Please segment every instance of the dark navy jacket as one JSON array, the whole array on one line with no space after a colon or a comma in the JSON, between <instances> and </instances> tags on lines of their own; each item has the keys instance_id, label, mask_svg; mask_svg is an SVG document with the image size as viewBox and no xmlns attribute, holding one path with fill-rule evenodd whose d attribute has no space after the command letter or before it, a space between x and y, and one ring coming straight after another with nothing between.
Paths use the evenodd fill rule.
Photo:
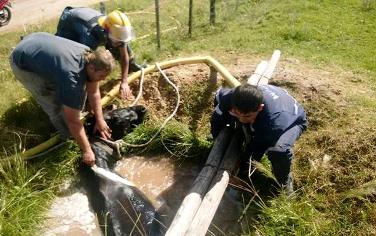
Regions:
<instances>
[{"instance_id":1,"label":"dark navy jacket","mask_svg":"<svg viewBox=\"0 0 376 236\"><path fill-rule=\"evenodd\" d=\"M127 47L128 53L131 57L132 51L128 44L122 43L117 47L113 47L108 37L108 32L103 29L98 23L98 18L104 15L100 13L100 12L90 8L80 7L76 8L70 7L66 7L63 12L59 20L56 35L61 37L66 38L85 45L89 47L94 50L99 46L105 46L106 49L110 50L112 54L116 60L120 60L120 54L118 48L119 47Z\"/></svg>"},{"instance_id":2,"label":"dark navy jacket","mask_svg":"<svg viewBox=\"0 0 376 236\"><path fill-rule=\"evenodd\" d=\"M281 135L290 128L296 125L301 125L304 130L307 126L306 114L303 107L290 95L284 89L271 85L262 85L257 88L262 92L263 96L264 109L258 114L254 123L249 127L252 132L253 145L270 146L274 145ZM236 117L232 115L230 111L231 107L231 100L234 89L222 88L217 92L215 100L215 110L212 115L211 122L211 132L214 138L217 136L222 128L228 124L232 125L239 120Z\"/></svg>"},{"instance_id":3,"label":"dark navy jacket","mask_svg":"<svg viewBox=\"0 0 376 236\"><path fill-rule=\"evenodd\" d=\"M105 45L108 39L108 34L103 28L99 26L97 22L99 17L103 15L99 12L93 9L89 8L81 8L66 7L63 12L59 20L57 31L56 35L65 38L78 42L87 46L94 50L101 45Z\"/></svg>"}]
</instances>

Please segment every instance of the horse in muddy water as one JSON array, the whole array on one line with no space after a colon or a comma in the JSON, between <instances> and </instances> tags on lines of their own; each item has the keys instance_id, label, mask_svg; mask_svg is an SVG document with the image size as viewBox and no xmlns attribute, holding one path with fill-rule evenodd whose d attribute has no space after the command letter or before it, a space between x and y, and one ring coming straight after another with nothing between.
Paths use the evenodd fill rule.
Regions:
<instances>
[{"instance_id":1,"label":"horse in muddy water","mask_svg":"<svg viewBox=\"0 0 376 236\"><path fill-rule=\"evenodd\" d=\"M160 218L158 213L153 205L143 193L131 182L124 179L114 173L113 169L116 163L118 157L114 149L97 137L93 136L90 139L91 146L96 156L96 166L105 174L99 174L91 168L83 164L80 166L80 175L82 184L87 192L90 204L96 213L98 218L99 224L104 235L163 235ZM147 110L142 106L135 106L133 107L116 109L104 112L104 117L112 132L112 138L116 140L121 138L127 133L131 132L132 128L141 123ZM86 129L88 134L91 135L96 120L92 118L87 121Z\"/></svg>"}]
</instances>

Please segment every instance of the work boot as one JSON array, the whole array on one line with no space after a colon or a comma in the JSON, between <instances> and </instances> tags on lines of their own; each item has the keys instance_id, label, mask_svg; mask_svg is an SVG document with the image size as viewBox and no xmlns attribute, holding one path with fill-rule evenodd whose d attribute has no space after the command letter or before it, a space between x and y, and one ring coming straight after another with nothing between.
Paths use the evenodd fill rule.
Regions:
<instances>
[{"instance_id":1,"label":"work boot","mask_svg":"<svg viewBox=\"0 0 376 236\"><path fill-rule=\"evenodd\" d=\"M282 189L286 194L288 198L292 198L294 193L293 184L293 179L291 173L290 173L288 177L287 183L282 185Z\"/></svg>"},{"instance_id":2,"label":"work boot","mask_svg":"<svg viewBox=\"0 0 376 236\"><path fill-rule=\"evenodd\" d=\"M131 73L136 72L142 69L142 68L146 68L148 66L145 64L140 64L142 65L137 64L134 58L131 58L129 62L129 66L128 73Z\"/></svg>"}]
</instances>

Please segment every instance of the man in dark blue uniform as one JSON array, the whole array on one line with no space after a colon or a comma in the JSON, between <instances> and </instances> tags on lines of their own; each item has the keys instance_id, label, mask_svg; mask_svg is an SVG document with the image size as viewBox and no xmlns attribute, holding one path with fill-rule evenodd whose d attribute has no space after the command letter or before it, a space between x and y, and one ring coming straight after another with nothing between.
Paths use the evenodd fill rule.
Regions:
<instances>
[{"instance_id":1,"label":"man in dark blue uniform","mask_svg":"<svg viewBox=\"0 0 376 236\"><path fill-rule=\"evenodd\" d=\"M59 20L56 35L62 37L69 39L87 46L94 50L99 46L105 46L114 55L115 59L120 60L121 74L120 94L123 99L129 98L132 94L127 82L128 73L136 71L141 69L141 67L135 63L129 43L136 37L128 17L123 12L116 10L105 16L100 12L90 8L80 8L66 7L63 12Z\"/></svg>"},{"instance_id":2,"label":"man in dark blue uniform","mask_svg":"<svg viewBox=\"0 0 376 236\"><path fill-rule=\"evenodd\" d=\"M212 115L211 122L211 132L214 138L218 135L221 129L228 124L237 126L241 122L245 135L245 147L246 155L250 157L250 160L260 161L263 155L267 154L272 166L272 170L279 184L290 193L292 192L292 178L290 172L291 163L293 156L292 147L296 141L307 127L307 123L306 114L303 107L290 95L284 90L278 87L270 85L256 86L245 84L232 89L221 88L217 93L215 100L215 109Z\"/></svg>"}]
</instances>

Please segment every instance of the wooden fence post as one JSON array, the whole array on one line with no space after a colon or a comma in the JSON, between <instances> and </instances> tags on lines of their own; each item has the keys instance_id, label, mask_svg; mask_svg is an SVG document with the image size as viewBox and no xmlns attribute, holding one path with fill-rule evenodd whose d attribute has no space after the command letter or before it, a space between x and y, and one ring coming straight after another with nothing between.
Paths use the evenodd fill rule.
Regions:
<instances>
[{"instance_id":1,"label":"wooden fence post","mask_svg":"<svg viewBox=\"0 0 376 236\"><path fill-rule=\"evenodd\" d=\"M100 10L101 14L105 15L106 13L105 3L101 1L99 4L100 6Z\"/></svg>"},{"instance_id":2,"label":"wooden fence post","mask_svg":"<svg viewBox=\"0 0 376 236\"><path fill-rule=\"evenodd\" d=\"M159 0L155 0L156 21L156 29L157 43L157 47L159 51L161 47L160 42L160 18L159 11L160 13L159 9L160 11L159 4Z\"/></svg>"},{"instance_id":3,"label":"wooden fence post","mask_svg":"<svg viewBox=\"0 0 376 236\"><path fill-rule=\"evenodd\" d=\"M193 16L193 0L190 0L189 3L189 21L188 23L189 29L188 33L190 38L192 36L192 32Z\"/></svg>"},{"instance_id":4,"label":"wooden fence post","mask_svg":"<svg viewBox=\"0 0 376 236\"><path fill-rule=\"evenodd\" d=\"M216 16L215 7L216 0L210 0L210 24L213 25L215 24L215 20Z\"/></svg>"}]
</instances>

